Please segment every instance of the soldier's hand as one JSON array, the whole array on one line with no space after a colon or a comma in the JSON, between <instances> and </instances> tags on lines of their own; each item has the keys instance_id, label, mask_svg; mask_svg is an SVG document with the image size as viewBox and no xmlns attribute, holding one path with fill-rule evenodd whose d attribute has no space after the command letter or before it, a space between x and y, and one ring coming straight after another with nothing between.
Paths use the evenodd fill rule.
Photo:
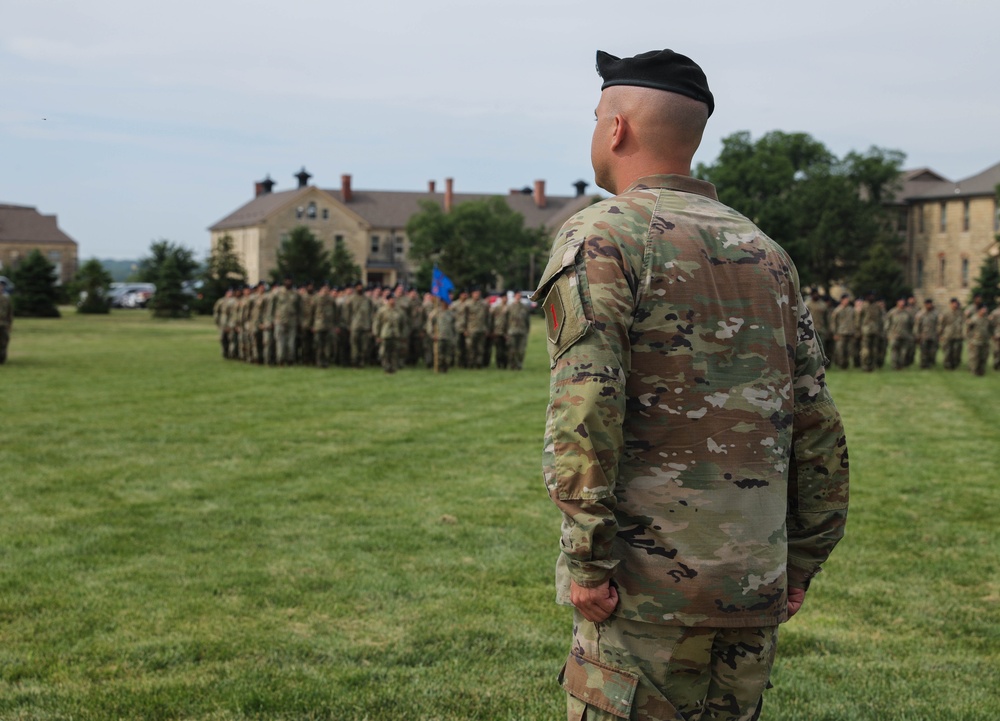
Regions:
<instances>
[{"instance_id":1,"label":"soldier's hand","mask_svg":"<svg viewBox=\"0 0 1000 721\"><path fill-rule=\"evenodd\" d=\"M792 587L789 587L788 592L788 599L787 603L788 607L788 614L789 618L795 615L802 606L806 592L805 589Z\"/></svg>"},{"instance_id":2,"label":"soldier's hand","mask_svg":"<svg viewBox=\"0 0 1000 721\"><path fill-rule=\"evenodd\" d=\"M607 581L601 585L590 588L581 586L571 581L570 594L571 602L587 620L596 623L603 622L612 614L618 603L618 594L616 588Z\"/></svg>"}]
</instances>

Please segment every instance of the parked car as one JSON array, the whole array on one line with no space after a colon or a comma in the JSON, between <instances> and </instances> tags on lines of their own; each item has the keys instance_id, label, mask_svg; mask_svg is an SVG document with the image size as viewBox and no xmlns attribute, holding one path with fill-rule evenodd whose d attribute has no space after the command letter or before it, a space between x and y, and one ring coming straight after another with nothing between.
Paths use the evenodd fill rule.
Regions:
<instances>
[{"instance_id":1,"label":"parked car","mask_svg":"<svg viewBox=\"0 0 1000 721\"><path fill-rule=\"evenodd\" d=\"M156 291L155 285L151 283L123 283L117 282L111 284L107 296L109 305L114 308L145 308L149 300Z\"/></svg>"}]
</instances>

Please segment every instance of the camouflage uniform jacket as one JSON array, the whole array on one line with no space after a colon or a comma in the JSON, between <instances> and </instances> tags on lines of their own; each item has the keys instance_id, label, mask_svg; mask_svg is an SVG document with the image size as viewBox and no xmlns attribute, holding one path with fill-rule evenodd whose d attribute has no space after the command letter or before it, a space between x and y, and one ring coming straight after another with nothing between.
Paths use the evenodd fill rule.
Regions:
<instances>
[{"instance_id":1,"label":"camouflage uniform jacket","mask_svg":"<svg viewBox=\"0 0 1000 721\"><path fill-rule=\"evenodd\" d=\"M313 296L313 321L311 329L315 332L325 331L330 333L337 327L338 321L339 309L334 298L328 293L322 292Z\"/></svg>"},{"instance_id":2,"label":"camouflage uniform jacket","mask_svg":"<svg viewBox=\"0 0 1000 721\"><path fill-rule=\"evenodd\" d=\"M939 341L944 342L954 340L959 340L963 339L964 317L962 310L953 308L949 306L949 308L943 311L938 318L938 325Z\"/></svg>"},{"instance_id":3,"label":"camouflage uniform jacket","mask_svg":"<svg viewBox=\"0 0 1000 721\"><path fill-rule=\"evenodd\" d=\"M914 319L913 315L905 308L894 308L886 314L885 324L887 334L890 339L912 339Z\"/></svg>"},{"instance_id":4,"label":"camouflage uniform jacket","mask_svg":"<svg viewBox=\"0 0 1000 721\"><path fill-rule=\"evenodd\" d=\"M385 303L374 316L372 331L374 336L381 339L402 338L408 335L408 321L406 313L397 306L391 307Z\"/></svg>"},{"instance_id":5,"label":"camouflage uniform jacket","mask_svg":"<svg viewBox=\"0 0 1000 721\"><path fill-rule=\"evenodd\" d=\"M279 325L297 327L301 306L301 299L297 291L278 285L271 293L271 320L275 326Z\"/></svg>"},{"instance_id":6,"label":"camouflage uniform jacket","mask_svg":"<svg viewBox=\"0 0 1000 721\"><path fill-rule=\"evenodd\" d=\"M517 297L513 301L506 306L506 333L508 336L521 335L525 335L529 332L530 320L530 311Z\"/></svg>"},{"instance_id":7,"label":"camouflage uniform jacket","mask_svg":"<svg viewBox=\"0 0 1000 721\"><path fill-rule=\"evenodd\" d=\"M0 327L10 329L13 324L13 305L9 296L0 288Z\"/></svg>"},{"instance_id":8,"label":"camouflage uniform jacket","mask_svg":"<svg viewBox=\"0 0 1000 721\"><path fill-rule=\"evenodd\" d=\"M355 294L350 297L346 307L348 324L351 331L371 330L372 325L372 320L374 308L371 299L363 294Z\"/></svg>"},{"instance_id":9,"label":"camouflage uniform jacket","mask_svg":"<svg viewBox=\"0 0 1000 721\"><path fill-rule=\"evenodd\" d=\"M860 313L857 319L861 334L867 336L882 334L885 320L885 314L883 308L879 303L875 302L866 301ZM845 335L850 334L845 332Z\"/></svg>"},{"instance_id":10,"label":"camouflage uniform jacket","mask_svg":"<svg viewBox=\"0 0 1000 721\"><path fill-rule=\"evenodd\" d=\"M831 326L831 331L834 335L845 336L854 336L857 332L857 314L852 304L845 305L838 305L832 312L830 316Z\"/></svg>"},{"instance_id":11,"label":"camouflage uniform jacket","mask_svg":"<svg viewBox=\"0 0 1000 721\"><path fill-rule=\"evenodd\" d=\"M570 579L590 588L613 578L618 588L620 617L660 624L723 627L775 625L787 618L787 586L806 587L843 534L848 496L848 453L840 417L826 387L822 353L800 291L797 274L787 254L748 220L717 201L713 185L687 177L670 175L641 179L622 194L582 210L562 227L534 299L543 298L552 366L543 458L545 486L564 515L557 581L559 602L568 603Z\"/></svg>"},{"instance_id":12,"label":"camouflage uniform jacket","mask_svg":"<svg viewBox=\"0 0 1000 721\"><path fill-rule=\"evenodd\" d=\"M475 300L469 299L465 306L466 322L463 330L468 334L485 333L489 332L490 326L490 318L489 307L485 300Z\"/></svg>"},{"instance_id":13,"label":"camouflage uniform jacket","mask_svg":"<svg viewBox=\"0 0 1000 721\"><path fill-rule=\"evenodd\" d=\"M442 309L438 308L431 311L428 317L425 330L432 339L450 342L455 342L457 334L454 312L449 308Z\"/></svg>"},{"instance_id":14,"label":"camouflage uniform jacket","mask_svg":"<svg viewBox=\"0 0 1000 721\"><path fill-rule=\"evenodd\" d=\"M936 340L937 336L938 317L938 313L936 309L927 310L926 308L920 310L917 315L915 321L915 333L919 340Z\"/></svg>"}]
</instances>

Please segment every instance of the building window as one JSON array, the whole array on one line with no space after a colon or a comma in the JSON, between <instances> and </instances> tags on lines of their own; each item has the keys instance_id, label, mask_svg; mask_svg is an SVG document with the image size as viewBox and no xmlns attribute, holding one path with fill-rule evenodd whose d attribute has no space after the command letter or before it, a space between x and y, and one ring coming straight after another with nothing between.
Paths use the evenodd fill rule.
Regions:
<instances>
[{"instance_id":1,"label":"building window","mask_svg":"<svg viewBox=\"0 0 1000 721\"><path fill-rule=\"evenodd\" d=\"M925 206L921 204L918 208L918 230L922 235L925 231Z\"/></svg>"},{"instance_id":2,"label":"building window","mask_svg":"<svg viewBox=\"0 0 1000 721\"><path fill-rule=\"evenodd\" d=\"M969 288L969 259L963 257L961 264L961 287L965 288Z\"/></svg>"},{"instance_id":3,"label":"building window","mask_svg":"<svg viewBox=\"0 0 1000 721\"><path fill-rule=\"evenodd\" d=\"M939 286L944 286L945 284L946 264L946 260L943 256L939 260Z\"/></svg>"},{"instance_id":4,"label":"building window","mask_svg":"<svg viewBox=\"0 0 1000 721\"><path fill-rule=\"evenodd\" d=\"M329 210L325 207L322 211L322 219L326 221L329 217Z\"/></svg>"},{"instance_id":5,"label":"building window","mask_svg":"<svg viewBox=\"0 0 1000 721\"><path fill-rule=\"evenodd\" d=\"M947 202L940 202L940 224L939 229L941 233L946 232L947 228Z\"/></svg>"},{"instance_id":6,"label":"building window","mask_svg":"<svg viewBox=\"0 0 1000 721\"><path fill-rule=\"evenodd\" d=\"M970 201L966 199L963 203L963 231L968 232L970 229Z\"/></svg>"},{"instance_id":7,"label":"building window","mask_svg":"<svg viewBox=\"0 0 1000 721\"><path fill-rule=\"evenodd\" d=\"M310 202L307 208L306 214L308 218L313 219L317 218L317 207L315 202Z\"/></svg>"},{"instance_id":8,"label":"building window","mask_svg":"<svg viewBox=\"0 0 1000 721\"><path fill-rule=\"evenodd\" d=\"M379 253L380 245L380 239L378 235L372 235L371 238L370 252L373 254Z\"/></svg>"},{"instance_id":9,"label":"building window","mask_svg":"<svg viewBox=\"0 0 1000 721\"><path fill-rule=\"evenodd\" d=\"M303 217L304 213L304 209L302 206L298 206L296 210L296 217L297 219L301 219Z\"/></svg>"},{"instance_id":10,"label":"building window","mask_svg":"<svg viewBox=\"0 0 1000 721\"><path fill-rule=\"evenodd\" d=\"M344 236L341 234L336 234L334 240L336 248L342 248L344 245Z\"/></svg>"},{"instance_id":11,"label":"building window","mask_svg":"<svg viewBox=\"0 0 1000 721\"><path fill-rule=\"evenodd\" d=\"M404 256L404 240L403 236L395 236L395 254L398 256Z\"/></svg>"},{"instance_id":12,"label":"building window","mask_svg":"<svg viewBox=\"0 0 1000 721\"><path fill-rule=\"evenodd\" d=\"M917 258L916 263L916 286L922 288L924 283L924 264L922 258Z\"/></svg>"}]
</instances>

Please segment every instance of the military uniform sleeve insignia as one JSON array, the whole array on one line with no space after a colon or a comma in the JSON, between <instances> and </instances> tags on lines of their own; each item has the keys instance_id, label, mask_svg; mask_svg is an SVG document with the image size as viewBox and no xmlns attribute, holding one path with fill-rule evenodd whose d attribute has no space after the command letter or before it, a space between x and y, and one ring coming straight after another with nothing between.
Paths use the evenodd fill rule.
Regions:
<instances>
[{"instance_id":1,"label":"military uniform sleeve insignia","mask_svg":"<svg viewBox=\"0 0 1000 721\"><path fill-rule=\"evenodd\" d=\"M589 325L584 312L576 270L576 260L583 241L578 240L554 251L544 272L538 289L532 296L537 303L544 295L542 305L546 321L548 346L550 357L553 362L588 332Z\"/></svg>"}]
</instances>

